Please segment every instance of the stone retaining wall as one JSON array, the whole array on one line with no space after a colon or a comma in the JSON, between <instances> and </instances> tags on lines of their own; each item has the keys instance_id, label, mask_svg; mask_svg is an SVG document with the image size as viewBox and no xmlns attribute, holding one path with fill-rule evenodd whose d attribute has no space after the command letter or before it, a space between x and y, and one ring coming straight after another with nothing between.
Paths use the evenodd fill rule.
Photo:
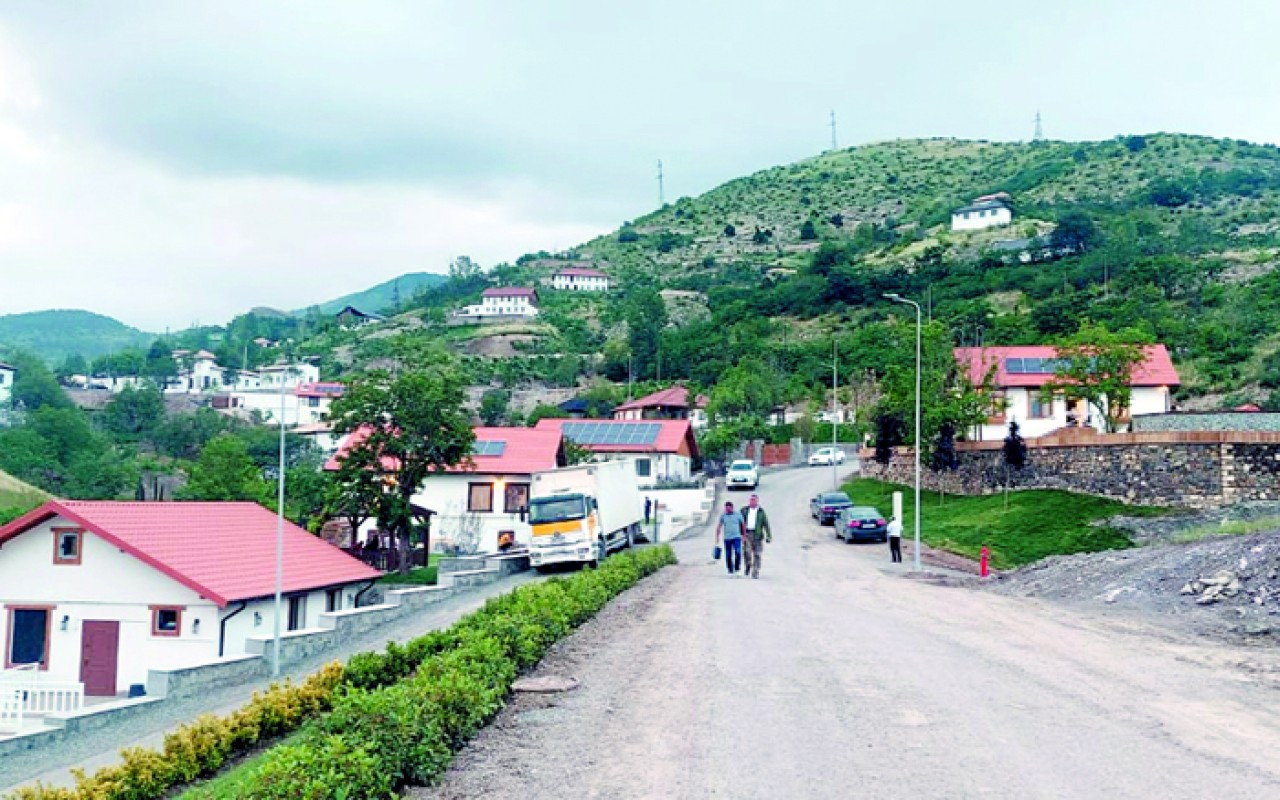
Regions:
<instances>
[{"instance_id":1,"label":"stone retaining wall","mask_svg":"<svg viewBox=\"0 0 1280 800\"><path fill-rule=\"evenodd\" d=\"M1280 434L1235 432L1179 432L1100 435L1075 432L1028 440L1027 466L1019 470L1006 468L1000 442L969 442L957 444L960 467L952 472L936 472L925 467L922 471L922 486L951 493L975 495L994 493L1004 489L1051 488L1085 493L1137 504L1197 508L1208 508L1241 501L1280 501ZM913 483L914 457L911 449L897 449L888 465L875 462L873 450L862 452L862 475L905 484Z\"/></svg>"}]
</instances>

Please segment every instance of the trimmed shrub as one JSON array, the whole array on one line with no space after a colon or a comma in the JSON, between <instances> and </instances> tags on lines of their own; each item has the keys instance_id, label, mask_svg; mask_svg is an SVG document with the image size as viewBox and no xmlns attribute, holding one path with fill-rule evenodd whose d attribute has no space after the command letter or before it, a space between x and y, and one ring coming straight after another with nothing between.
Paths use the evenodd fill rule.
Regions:
<instances>
[{"instance_id":1,"label":"trimmed shrub","mask_svg":"<svg viewBox=\"0 0 1280 800\"><path fill-rule=\"evenodd\" d=\"M252 798L387 798L402 785L427 785L444 773L454 753L501 709L517 675L537 663L552 645L644 577L677 561L670 547L662 546L616 555L596 568L522 587L492 599L445 631L430 632L403 645L391 642L382 653L357 653L345 666L334 662L296 685L288 681L256 694L246 706L223 718L205 715L167 735L162 751L134 747L122 751L122 764L100 769L91 776L77 771L75 789L33 786L8 795L11 800L148 800L167 796L175 786L213 775L233 756L264 740L290 733L307 723L297 740L271 749L249 776Z\"/></svg>"}]
</instances>

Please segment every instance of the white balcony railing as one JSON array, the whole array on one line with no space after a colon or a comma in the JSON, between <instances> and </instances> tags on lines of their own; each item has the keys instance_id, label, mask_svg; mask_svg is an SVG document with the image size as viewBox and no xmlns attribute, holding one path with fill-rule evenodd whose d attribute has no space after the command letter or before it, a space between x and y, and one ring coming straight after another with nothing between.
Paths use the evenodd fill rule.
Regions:
<instances>
[{"instance_id":1,"label":"white balcony railing","mask_svg":"<svg viewBox=\"0 0 1280 800\"><path fill-rule=\"evenodd\" d=\"M20 699L23 711L28 714L39 714L78 711L83 706L84 688L82 683L76 682L51 680L41 674L37 664L25 664L0 672L0 699L16 693Z\"/></svg>"},{"instance_id":2,"label":"white balcony railing","mask_svg":"<svg viewBox=\"0 0 1280 800\"><path fill-rule=\"evenodd\" d=\"M0 734L20 732L23 726L24 710L23 694L21 690L7 687L0 687Z\"/></svg>"}]
</instances>

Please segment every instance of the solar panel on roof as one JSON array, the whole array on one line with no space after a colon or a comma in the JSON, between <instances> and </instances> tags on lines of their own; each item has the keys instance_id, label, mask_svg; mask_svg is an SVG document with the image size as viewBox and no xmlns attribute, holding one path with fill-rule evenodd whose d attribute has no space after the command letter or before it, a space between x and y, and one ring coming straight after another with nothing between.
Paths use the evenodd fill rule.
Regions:
<instances>
[{"instance_id":1,"label":"solar panel on roof","mask_svg":"<svg viewBox=\"0 0 1280 800\"><path fill-rule=\"evenodd\" d=\"M490 441L478 440L473 443L473 449L472 454L476 456L493 456L498 457L502 456L505 450L506 441Z\"/></svg>"},{"instance_id":2,"label":"solar panel on roof","mask_svg":"<svg viewBox=\"0 0 1280 800\"><path fill-rule=\"evenodd\" d=\"M563 435L582 445L588 446L595 445L623 446L628 445L641 445L648 446L654 444L663 427L659 423L613 422L573 422L564 424L561 428Z\"/></svg>"},{"instance_id":3,"label":"solar panel on roof","mask_svg":"<svg viewBox=\"0 0 1280 800\"><path fill-rule=\"evenodd\" d=\"M1024 359L1020 358L1007 358L1005 361L1005 371L1009 374L1023 374L1024 370L1023 365Z\"/></svg>"}]
</instances>

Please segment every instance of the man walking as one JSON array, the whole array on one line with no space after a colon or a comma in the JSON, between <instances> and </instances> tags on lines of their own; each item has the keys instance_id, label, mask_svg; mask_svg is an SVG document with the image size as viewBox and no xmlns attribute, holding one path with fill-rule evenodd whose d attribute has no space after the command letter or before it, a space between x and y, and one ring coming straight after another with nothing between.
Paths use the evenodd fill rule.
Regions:
<instances>
[{"instance_id":1,"label":"man walking","mask_svg":"<svg viewBox=\"0 0 1280 800\"><path fill-rule=\"evenodd\" d=\"M741 567L742 550L741 546L744 527L744 522L741 515L734 508L733 503L726 502L716 530L716 541L718 545L723 537L725 564L729 575L737 574Z\"/></svg>"},{"instance_id":2,"label":"man walking","mask_svg":"<svg viewBox=\"0 0 1280 800\"><path fill-rule=\"evenodd\" d=\"M759 506L759 500L757 495L753 494L750 498L748 506L745 510L744 523L746 538L744 545L746 568L744 574L750 574L753 579L758 579L762 562L763 543L772 541L771 531L765 510Z\"/></svg>"},{"instance_id":3,"label":"man walking","mask_svg":"<svg viewBox=\"0 0 1280 800\"><path fill-rule=\"evenodd\" d=\"M898 517L894 516L887 525L887 536L891 554L892 563L902 563L901 545L902 531L902 524Z\"/></svg>"}]
</instances>

